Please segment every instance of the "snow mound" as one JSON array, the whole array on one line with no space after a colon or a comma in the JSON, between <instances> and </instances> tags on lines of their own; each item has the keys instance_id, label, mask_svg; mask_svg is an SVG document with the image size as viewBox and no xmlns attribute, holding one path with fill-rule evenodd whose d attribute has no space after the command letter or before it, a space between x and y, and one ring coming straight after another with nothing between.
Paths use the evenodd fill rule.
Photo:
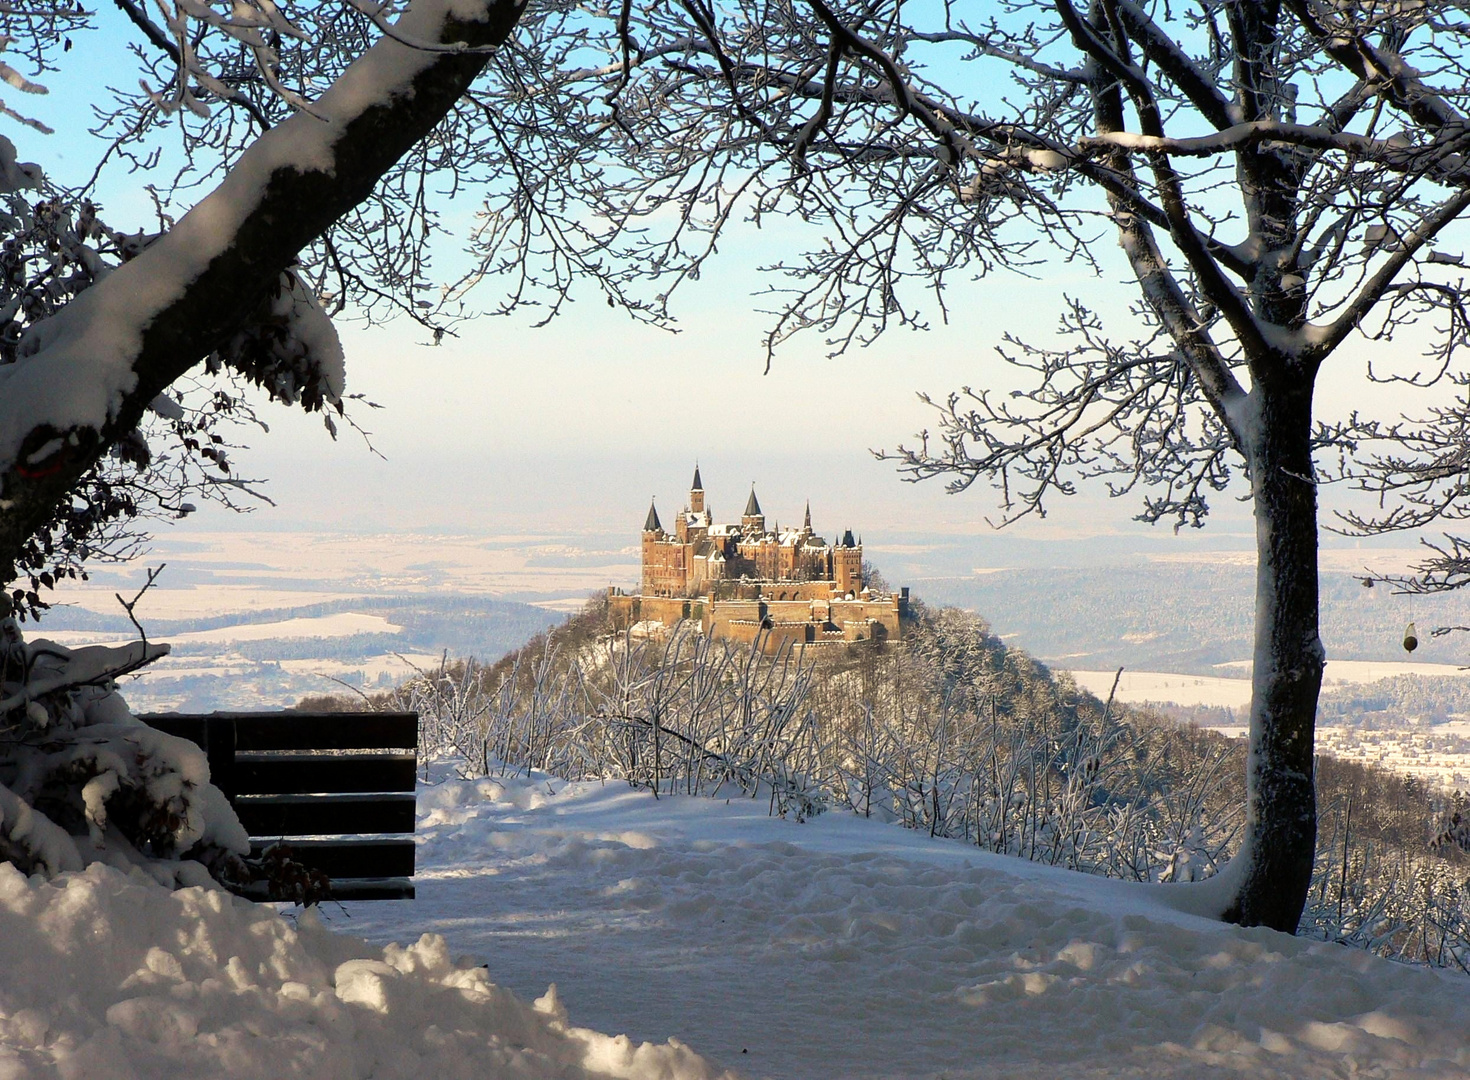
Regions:
<instances>
[{"instance_id":1,"label":"snow mound","mask_svg":"<svg viewBox=\"0 0 1470 1080\"><path fill-rule=\"evenodd\" d=\"M0 1078L47 1077L113 1080L159 1077L460 1078L563 1080L610 1076L632 1080L708 1080L717 1069L680 1043L640 1044L571 1026L553 987L531 1006L491 982L486 969L451 960L444 938L426 933L414 945L379 948L327 929L313 911L293 921L215 888L163 889L138 870L129 875L102 864L47 880L0 862Z\"/></svg>"}]
</instances>

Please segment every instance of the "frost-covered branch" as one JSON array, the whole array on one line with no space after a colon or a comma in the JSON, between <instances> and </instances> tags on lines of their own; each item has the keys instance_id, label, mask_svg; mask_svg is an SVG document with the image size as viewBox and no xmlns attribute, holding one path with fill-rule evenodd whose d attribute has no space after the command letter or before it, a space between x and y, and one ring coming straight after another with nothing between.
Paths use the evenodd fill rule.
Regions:
<instances>
[{"instance_id":1,"label":"frost-covered branch","mask_svg":"<svg viewBox=\"0 0 1470 1080\"><path fill-rule=\"evenodd\" d=\"M1077 479L1107 478L1115 495L1140 490L1146 493L1144 519L1199 527L1208 513L1207 492L1224 490L1232 476L1228 456L1234 442L1185 362L1160 331L1151 339L1118 344L1108 339L1096 314L1073 299L1059 329L1072 344L1056 349L1039 348L1011 335L1000 355L1035 380L1036 388L1020 394L967 388L939 402L923 397L938 412L938 431L915 445L879 455L896 461L911 481L944 476L951 491L961 491L982 478L1000 488L1005 524L1033 513L1044 517L1049 497L1071 495Z\"/></svg>"}]
</instances>

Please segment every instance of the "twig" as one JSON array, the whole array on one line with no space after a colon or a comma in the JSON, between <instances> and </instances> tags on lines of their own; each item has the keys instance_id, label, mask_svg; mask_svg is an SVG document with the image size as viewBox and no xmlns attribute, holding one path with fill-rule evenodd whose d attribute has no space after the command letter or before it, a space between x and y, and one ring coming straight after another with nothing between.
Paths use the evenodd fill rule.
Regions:
<instances>
[{"instance_id":1,"label":"twig","mask_svg":"<svg viewBox=\"0 0 1470 1080\"><path fill-rule=\"evenodd\" d=\"M361 689L339 678L320 672L313 672L316 676L335 683L351 691L361 697L364 702L371 707L372 711L380 711L369 696Z\"/></svg>"},{"instance_id":2,"label":"twig","mask_svg":"<svg viewBox=\"0 0 1470 1080\"><path fill-rule=\"evenodd\" d=\"M146 647L147 643L146 633L134 614L134 608L165 568L167 563L161 563L158 568L147 570L147 581L130 602L124 600L119 593L113 594L122 606Z\"/></svg>"}]
</instances>

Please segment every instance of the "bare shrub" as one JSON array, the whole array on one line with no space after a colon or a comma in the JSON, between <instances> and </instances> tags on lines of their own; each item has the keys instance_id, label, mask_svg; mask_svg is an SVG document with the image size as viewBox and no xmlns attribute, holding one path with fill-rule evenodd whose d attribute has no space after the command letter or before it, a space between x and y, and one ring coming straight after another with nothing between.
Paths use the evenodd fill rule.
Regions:
<instances>
[{"instance_id":1,"label":"bare shrub","mask_svg":"<svg viewBox=\"0 0 1470 1080\"><path fill-rule=\"evenodd\" d=\"M800 821L833 806L1026 859L1137 882L1164 883L1208 879L1227 862L1242 840L1244 805L1244 743L1158 713L1103 702L992 635L984 621L967 612L915 605L916 618L903 640L802 653L785 647L773 653L703 636L686 624L659 638L597 632L602 614L583 615L493 665L447 659L374 702L420 712L422 760L452 756L468 776L542 770L568 779L617 778L659 794L744 794ZM1465 882L1470 806L1380 769L1319 757L1315 777L1324 822L1302 931L1411 962L1464 967L1470 962L1470 890Z\"/></svg>"}]
</instances>

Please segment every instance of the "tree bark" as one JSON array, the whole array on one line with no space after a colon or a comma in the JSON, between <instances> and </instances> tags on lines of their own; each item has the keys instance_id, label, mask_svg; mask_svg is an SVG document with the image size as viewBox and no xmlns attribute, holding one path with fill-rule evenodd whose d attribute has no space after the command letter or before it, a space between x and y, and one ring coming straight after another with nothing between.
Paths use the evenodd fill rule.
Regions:
<instances>
[{"instance_id":1,"label":"tree bark","mask_svg":"<svg viewBox=\"0 0 1470 1080\"><path fill-rule=\"evenodd\" d=\"M1256 413L1247 427L1257 542L1256 622L1247 786L1247 831L1238 857L1245 865L1223 918L1244 925L1261 925L1292 934L1296 931L1309 889L1315 854L1316 814L1313 771L1315 714L1325 657L1319 634L1316 495L1310 442L1313 378L1299 369L1275 379L1259 381L1250 396Z\"/></svg>"},{"instance_id":2,"label":"tree bark","mask_svg":"<svg viewBox=\"0 0 1470 1080\"><path fill-rule=\"evenodd\" d=\"M99 429L87 425L61 431L40 423L24 434L17 459L0 465L0 587L17 578L16 562L26 541L50 519L54 509L92 465L119 439L134 429L151 401L240 327L302 249L367 196L382 176L404 153L433 130L481 72L489 57L483 52L437 52L396 94L366 106L349 119L331 147L331 162L323 167L276 166L271 170L257 204L233 233L233 242L213 256L176 299L144 321L140 351L131 359L135 382ZM483 20L443 19L439 42L491 47L504 41L524 10L523 0L487 0ZM183 230L190 216L211 211L202 204L137 259L119 268L81 297L103 307L103 293L118 289L125 298L137 275L147 274L148 255L164 256L172 234ZM290 124L321 124L315 117L299 115L261 138L290 139ZM62 448L38 464L27 457L39 448L53 445L60 436ZM45 349L23 363L45 363ZM380 42L377 47L409 49L394 42ZM66 320L70 306L52 318ZM213 195L227 188L229 177Z\"/></svg>"}]
</instances>

